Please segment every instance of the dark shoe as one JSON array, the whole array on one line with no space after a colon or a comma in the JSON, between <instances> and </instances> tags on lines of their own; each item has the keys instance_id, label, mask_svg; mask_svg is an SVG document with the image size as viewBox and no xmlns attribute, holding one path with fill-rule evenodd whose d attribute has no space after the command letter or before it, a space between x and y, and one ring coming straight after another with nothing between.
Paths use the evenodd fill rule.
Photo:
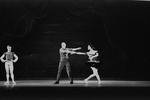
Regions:
<instances>
[{"instance_id":1,"label":"dark shoe","mask_svg":"<svg viewBox=\"0 0 150 100\"><path fill-rule=\"evenodd\" d=\"M59 84L59 82L55 82L54 84Z\"/></svg>"},{"instance_id":2,"label":"dark shoe","mask_svg":"<svg viewBox=\"0 0 150 100\"><path fill-rule=\"evenodd\" d=\"M70 84L73 84L73 81L71 81Z\"/></svg>"}]
</instances>

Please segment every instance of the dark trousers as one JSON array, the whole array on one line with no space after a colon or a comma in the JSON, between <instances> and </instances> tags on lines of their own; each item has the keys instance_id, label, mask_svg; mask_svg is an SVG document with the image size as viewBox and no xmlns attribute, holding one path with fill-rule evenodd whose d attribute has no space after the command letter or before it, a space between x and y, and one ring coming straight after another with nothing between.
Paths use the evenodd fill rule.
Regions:
<instances>
[{"instance_id":1,"label":"dark trousers","mask_svg":"<svg viewBox=\"0 0 150 100\"><path fill-rule=\"evenodd\" d=\"M73 80L71 76L71 74L70 63L66 60L64 61L60 61L59 64L57 76L56 82L59 82L60 80L60 76L62 71L65 65L66 68L66 72L67 70L68 77L71 83L72 81L73 83Z\"/></svg>"}]
</instances>

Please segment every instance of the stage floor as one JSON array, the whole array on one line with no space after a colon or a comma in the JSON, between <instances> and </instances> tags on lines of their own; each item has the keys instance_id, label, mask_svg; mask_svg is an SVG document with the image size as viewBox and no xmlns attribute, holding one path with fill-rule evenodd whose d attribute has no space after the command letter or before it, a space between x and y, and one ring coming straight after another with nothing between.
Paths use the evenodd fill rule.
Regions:
<instances>
[{"instance_id":1,"label":"stage floor","mask_svg":"<svg viewBox=\"0 0 150 100\"><path fill-rule=\"evenodd\" d=\"M0 85L1 89L3 87L11 86L18 87L150 87L150 81L124 81L122 80L123 81L115 80L104 80L100 81L103 82L99 85L98 86L98 81L96 80L89 80L87 85L83 80L74 80L74 84L70 84L69 81L70 80L61 80L59 84L54 84L55 80L18 80L17 82L16 80L16 85L12 85L11 80L9 85L4 85L4 82L6 81L0 81Z\"/></svg>"},{"instance_id":2,"label":"stage floor","mask_svg":"<svg viewBox=\"0 0 150 100\"><path fill-rule=\"evenodd\" d=\"M17 85L8 85L4 85L4 82L6 81L0 81L0 100L150 100L150 81L137 81L117 80L102 80L102 81L101 85L98 85L98 81L96 80L91 80L87 83L89 84L85 84L83 80L75 79L74 80L74 84L69 84L69 80L61 80L59 84L52 84L56 81L54 80L16 80Z\"/></svg>"}]
</instances>

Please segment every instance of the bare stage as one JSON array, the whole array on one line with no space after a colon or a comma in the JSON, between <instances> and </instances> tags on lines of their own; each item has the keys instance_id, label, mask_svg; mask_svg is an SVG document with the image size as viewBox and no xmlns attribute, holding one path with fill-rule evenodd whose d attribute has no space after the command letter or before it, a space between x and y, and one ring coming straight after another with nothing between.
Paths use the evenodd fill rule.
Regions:
<instances>
[{"instance_id":1,"label":"bare stage","mask_svg":"<svg viewBox=\"0 0 150 100\"><path fill-rule=\"evenodd\" d=\"M83 80L74 80L74 84L69 84L69 80L60 80L60 83L58 84L54 84L55 80L19 80L15 82L18 84L14 85L13 86L15 87L98 87L96 88L101 87L150 87L150 81L125 81L121 80L123 81L115 80L102 80L101 83L102 81L101 85L98 85L98 81L96 80L90 80L87 85ZM0 81L0 87L3 88L7 87L8 86L12 86L12 84L10 80L10 84L8 85L4 85L4 82L6 81Z\"/></svg>"},{"instance_id":2,"label":"bare stage","mask_svg":"<svg viewBox=\"0 0 150 100\"><path fill-rule=\"evenodd\" d=\"M0 100L150 100L150 95L149 97L150 89L150 81L137 81L117 80L102 80L102 81L101 85L98 85L98 81L96 80L91 80L87 83L89 84L85 84L83 80L79 79L74 79L74 84L69 84L69 80L65 79L60 80L60 83L58 84L52 84L56 81L51 79L47 79L45 80L16 80L17 85L8 85L4 85L4 82L6 81L0 81Z\"/></svg>"}]
</instances>

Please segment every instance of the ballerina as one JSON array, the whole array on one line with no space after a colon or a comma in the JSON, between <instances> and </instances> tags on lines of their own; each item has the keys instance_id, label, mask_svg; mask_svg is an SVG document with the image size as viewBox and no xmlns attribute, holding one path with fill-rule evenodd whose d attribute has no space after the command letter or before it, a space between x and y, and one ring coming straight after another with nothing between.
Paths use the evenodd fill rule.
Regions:
<instances>
[{"instance_id":1,"label":"ballerina","mask_svg":"<svg viewBox=\"0 0 150 100\"><path fill-rule=\"evenodd\" d=\"M88 45L88 50L90 51L85 53L79 52L75 53L81 55L87 55L89 57L89 61L87 61L87 66L88 66L92 69L93 73L88 77L85 79L84 80L87 85L89 79L93 78L95 75L98 80L98 84L102 84L101 83L100 77L98 72L98 68L100 65L99 66L100 62L101 61L98 61L97 57L99 56L98 51L93 49L94 47L90 45Z\"/></svg>"}]
</instances>

